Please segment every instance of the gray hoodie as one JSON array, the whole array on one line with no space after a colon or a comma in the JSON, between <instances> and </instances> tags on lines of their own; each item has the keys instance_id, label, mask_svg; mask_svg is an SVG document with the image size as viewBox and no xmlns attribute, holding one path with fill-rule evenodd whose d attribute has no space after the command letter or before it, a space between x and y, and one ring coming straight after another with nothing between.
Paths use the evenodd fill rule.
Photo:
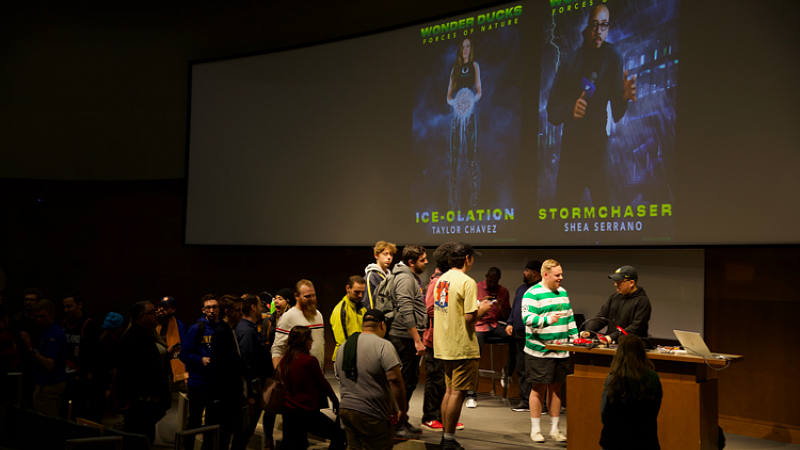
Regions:
<instances>
[{"instance_id":1,"label":"gray hoodie","mask_svg":"<svg viewBox=\"0 0 800 450\"><path fill-rule=\"evenodd\" d=\"M415 327L420 334L420 338L426 327L427 320L425 303L421 283L419 278L410 267L401 262L394 266L395 286L394 297L397 302L397 310L390 330L389 335L401 338L411 338L408 330Z\"/></svg>"}]
</instances>

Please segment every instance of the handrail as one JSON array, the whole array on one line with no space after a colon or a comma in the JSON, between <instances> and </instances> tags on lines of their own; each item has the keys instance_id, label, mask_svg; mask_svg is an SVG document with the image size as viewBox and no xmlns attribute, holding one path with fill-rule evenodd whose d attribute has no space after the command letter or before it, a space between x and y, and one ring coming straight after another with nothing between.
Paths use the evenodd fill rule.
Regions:
<instances>
[{"instance_id":1,"label":"handrail","mask_svg":"<svg viewBox=\"0 0 800 450\"><path fill-rule=\"evenodd\" d=\"M218 450L219 444L220 427L218 424L177 432L176 431L175 444L175 450L181 450L183 442L183 438L185 437L212 432L213 445L211 448L214 450Z\"/></svg>"},{"instance_id":2,"label":"handrail","mask_svg":"<svg viewBox=\"0 0 800 450\"><path fill-rule=\"evenodd\" d=\"M119 450L122 450L122 444L123 440L121 436L102 436L104 437L82 438L72 439L66 440L65 450L71 450L77 448L81 448L100 445L113 443L115 448Z\"/></svg>"}]
</instances>

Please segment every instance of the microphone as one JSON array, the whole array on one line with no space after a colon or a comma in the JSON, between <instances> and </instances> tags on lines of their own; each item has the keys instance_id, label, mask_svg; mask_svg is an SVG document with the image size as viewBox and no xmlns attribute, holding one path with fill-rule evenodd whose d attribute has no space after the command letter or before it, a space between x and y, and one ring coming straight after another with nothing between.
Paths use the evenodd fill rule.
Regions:
<instances>
[{"instance_id":1,"label":"microphone","mask_svg":"<svg viewBox=\"0 0 800 450\"><path fill-rule=\"evenodd\" d=\"M589 77L590 78L583 77L581 84L581 88L584 94L584 97L586 100L591 99L596 89L595 84L597 77L597 72L592 72Z\"/></svg>"},{"instance_id":2,"label":"microphone","mask_svg":"<svg viewBox=\"0 0 800 450\"><path fill-rule=\"evenodd\" d=\"M590 319L584 322L578 329L579 333L578 332L578 337L575 341L577 345L586 344L593 345L590 340L580 337L581 333L581 329L585 327L588 323L594 320L603 320L605 325L608 321L608 319L604 317L597 316ZM602 337L603 335L596 332L592 330L583 330L596 335L594 336Z\"/></svg>"},{"instance_id":3,"label":"microphone","mask_svg":"<svg viewBox=\"0 0 800 450\"><path fill-rule=\"evenodd\" d=\"M628 334L622 327L618 326L616 326L616 329L622 333L627 336Z\"/></svg>"}]
</instances>

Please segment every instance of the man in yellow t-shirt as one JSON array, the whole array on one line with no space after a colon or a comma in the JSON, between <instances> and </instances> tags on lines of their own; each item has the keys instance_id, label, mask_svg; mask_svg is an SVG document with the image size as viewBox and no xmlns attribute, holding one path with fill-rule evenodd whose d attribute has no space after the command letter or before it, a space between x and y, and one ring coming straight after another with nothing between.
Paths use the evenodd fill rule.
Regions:
<instances>
[{"instance_id":1,"label":"man in yellow t-shirt","mask_svg":"<svg viewBox=\"0 0 800 450\"><path fill-rule=\"evenodd\" d=\"M444 424L444 433L441 445L442 449L462 448L455 440L455 430L467 391L476 389L480 355L477 338L475 334L475 323L491 308L491 301L485 300L478 303L476 282L466 274L472 267L476 253L469 244L459 243L450 254L449 261L451 269L441 276L437 282L434 293L434 356L444 361L446 392L442 403L441 412Z\"/></svg>"}]
</instances>

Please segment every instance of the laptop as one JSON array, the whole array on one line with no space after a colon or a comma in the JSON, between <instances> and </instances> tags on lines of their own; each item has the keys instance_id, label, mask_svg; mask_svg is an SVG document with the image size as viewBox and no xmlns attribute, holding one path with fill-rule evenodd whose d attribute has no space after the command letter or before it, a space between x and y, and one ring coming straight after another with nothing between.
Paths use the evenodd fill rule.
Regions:
<instances>
[{"instance_id":1,"label":"laptop","mask_svg":"<svg viewBox=\"0 0 800 450\"><path fill-rule=\"evenodd\" d=\"M682 347L686 350L687 354L699 356L707 358L717 358L721 355L712 354L708 348L702 337L699 333L679 330L673 330Z\"/></svg>"}]
</instances>

